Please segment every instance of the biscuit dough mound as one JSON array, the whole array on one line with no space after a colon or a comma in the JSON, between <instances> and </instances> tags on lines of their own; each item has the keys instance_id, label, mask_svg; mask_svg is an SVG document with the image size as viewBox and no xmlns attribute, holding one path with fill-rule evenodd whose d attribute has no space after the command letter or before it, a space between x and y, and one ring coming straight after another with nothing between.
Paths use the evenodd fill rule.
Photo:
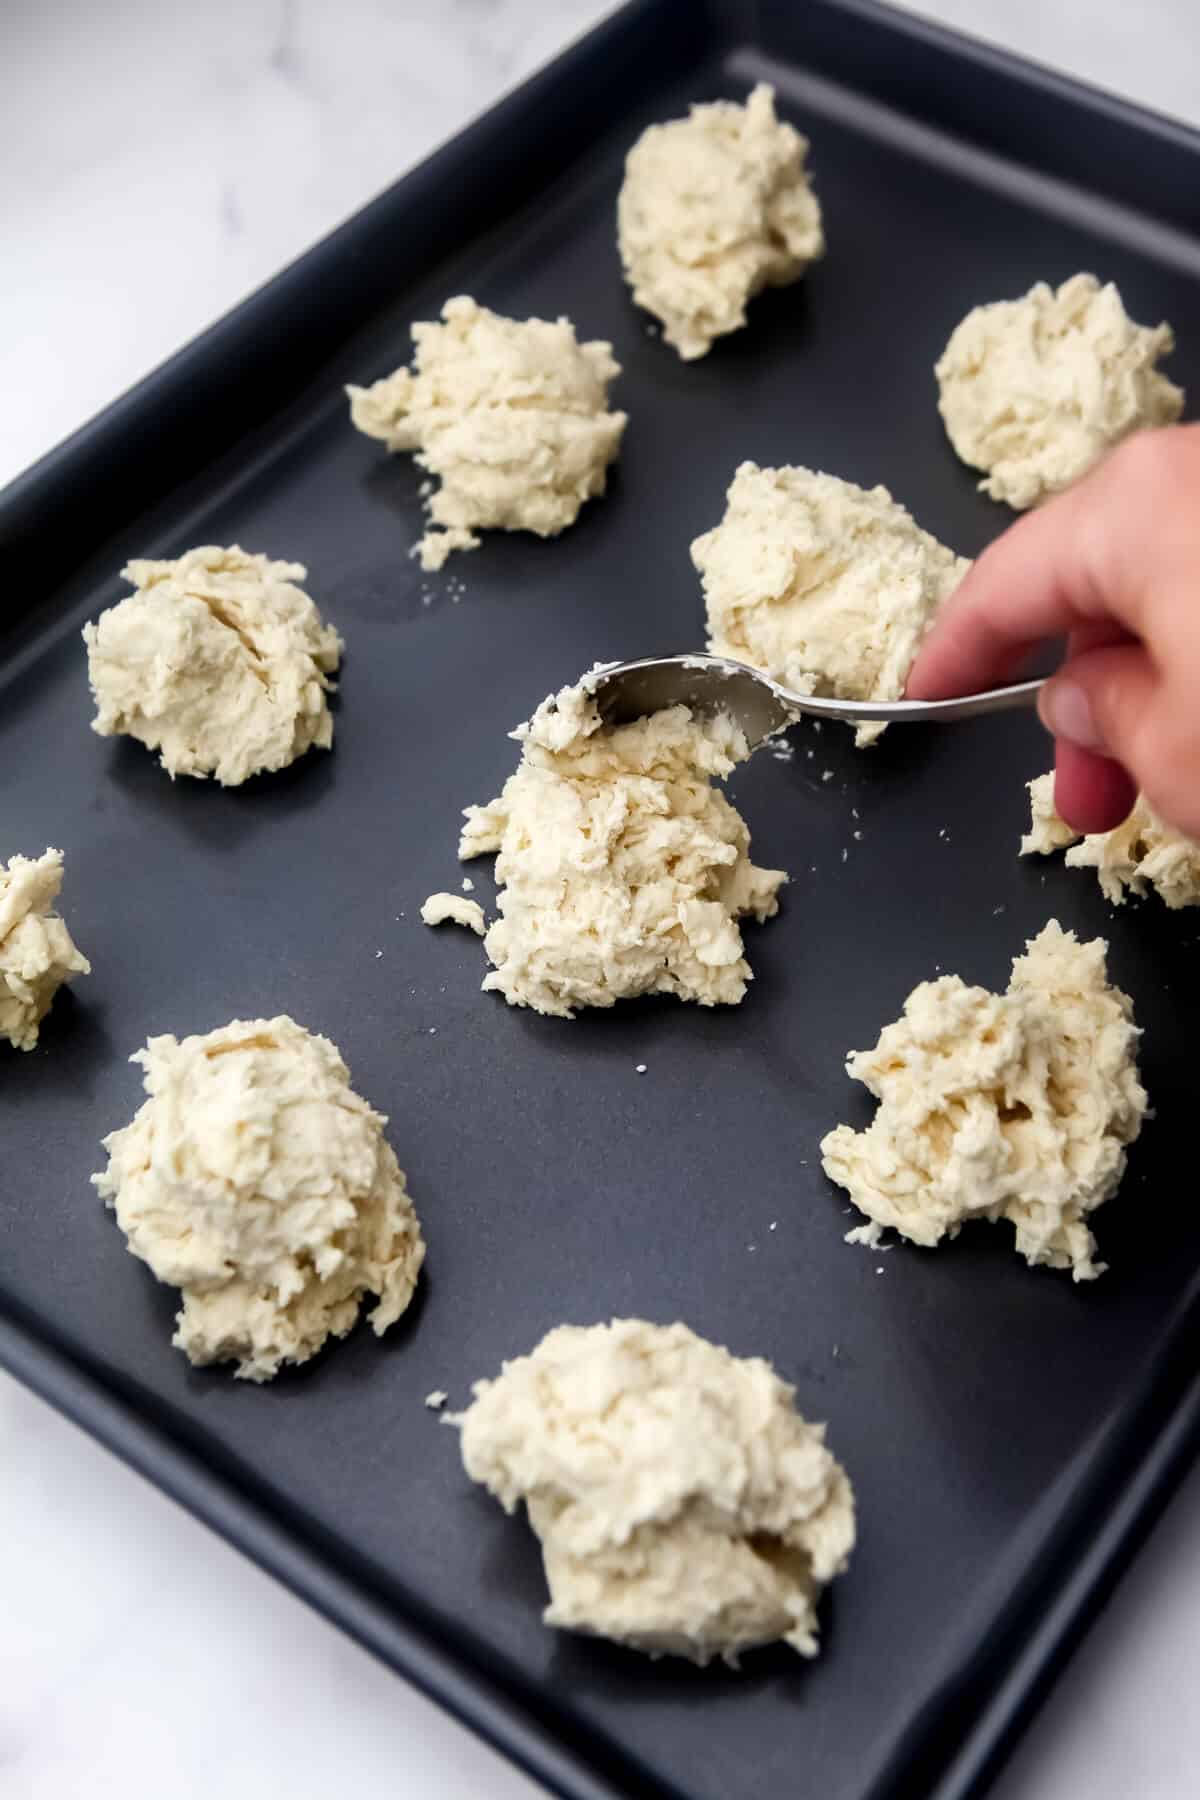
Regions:
<instances>
[{"instance_id":1,"label":"biscuit dough mound","mask_svg":"<svg viewBox=\"0 0 1200 1800\"><path fill-rule=\"evenodd\" d=\"M1039 282L1023 298L975 307L955 329L936 367L940 411L954 449L965 463L986 472L980 489L1018 509L1028 508L1074 483L1112 446L1138 429L1172 423L1181 415L1185 394L1154 366L1175 347L1172 330L1165 322L1152 328L1135 325L1127 316L1117 287L1078 273L1055 290Z\"/></svg>"},{"instance_id":2,"label":"biscuit dough mound","mask_svg":"<svg viewBox=\"0 0 1200 1800\"><path fill-rule=\"evenodd\" d=\"M850 1053L846 1069L881 1102L872 1123L860 1133L843 1124L828 1134L821 1144L824 1168L872 1223L851 1233L850 1240L874 1244L889 1225L916 1244L934 1246L972 1217L1011 1222L1017 1249L1030 1263L1071 1269L1076 1282L1102 1273L1087 1216L1116 1191L1148 1104L1136 1067L1137 1038L1130 998L1107 981L1105 940L1080 943L1053 919L1015 960L1007 993L996 994L951 975L920 984L907 999L901 1019L885 1027L874 1050Z\"/></svg>"},{"instance_id":3,"label":"biscuit dough mound","mask_svg":"<svg viewBox=\"0 0 1200 1800\"><path fill-rule=\"evenodd\" d=\"M1108 832L1080 837L1055 811L1053 771L1030 781L1031 829L1021 840L1021 855L1047 854L1065 847L1068 867L1093 867L1106 898L1114 905L1122 904L1129 892L1140 897L1154 889L1169 909L1200 904L1200 844L1161 822L1140 795L1128 819Z\"/></svg>"},{"instance_id":4,"label":"biscuit dough mound","mask_svg":"<svg viewBox=\"0 0 1200 1800\"><path fill-rule=\"evenodd\" d=\"M246 553L238 547L203 546L172 561L132 560L121 573L137 591L84 627L91 686L99 710L91 728L102 736L129 734L156 752L169 775L212 776L221 784L235 787L256 774L285 768L312 747L330 748L334 726L326 701L344 644L334 627L324 625L312 599L296 584L307 576L304 566Z\"/></svg>"},{"instance_id":5,"label":"biscuit dough mound","mask_svg":"<svg viewBox=\"0 0 1200 1800\"><path fill-rule=\"evenodd\" d=\"M737 920L747 913L762 922L776 914L784 873L751 863L749 829L729 801L711 786L749 754L744 736L727 716L698 717L682 705L614 728L603 724L586 681L544 701L530 722L511 734L522 746L521 763L495 801L466 809L460 859L497 852L498 917L483 941L493 967L482 987L545 1014L570 1018L579 1006L609 1007L621 999L662 992L707 1005L738 1003L751 977Z\"/></svg>"},{"instance_id":6,"label":"biscuit dough mound","mask_svg":"<svg viewBox=\"0 0 1200 1800\"><path fill-rule=\"evenodd\" d=\"M282 1016L269 1020L240 1021L198 1037L156 1036L130 1060L142 1064L148 1097L129 1125L104 1139L109 1166L91 1179L114 1212L132 1253L146 1262L159 1280L182 1289L174 1343L196 1365L235 1360L237 1377L266 1382L286 1363L303 1363L354 1326L364 1294L378 1297L369 1321L379 1336L403 1314L411 1299L426 1249L402 1173L383 1134L386 1121L351 1089L348 1070L332 1043Z\"/></svg>"},{"instance_id":7,"label":"biscuit dough mound","mask_svg":"<svg viewBox=\"0 0 1200 1800\"><path fill-rule=\"evenodd\" d=\"M805 1657L818 1651L816 1604L823 1587L845 1569L855 1538L854 1500L847 1475L824 1444L824 1426L808 1424L794 1409L794 1392L762 1358L737 1358L678 1323L661 1327L632 1319L584 1328L562 1326L550 1332L531 1354L505 1363L499 1378L474 1384L474 1401L458 1419L465 1470L513 1513L522 1500L541 1544L550 1597L545 1623L611 1639L654 1655L674 1654L704 1665L716 1655L735 1665L741 1652L780 1638Z\"/></svg>"},{"instance_id":8,"label":"biscuit dough mound","mask_svg":"<svg viewBox=\"0 0 1200 1800\"><path fill-rule=\"evenodd\" d=\"M753 665L794 691L857 699L900 698L918 647L937 610L971 566L924 531L882 485L868 490L834 476L800 467L763 468L746 461L736 470L721 523L694 541L690 553L704 585L711 652ZM872 723L858 726L855 740L860 747L874 742L886 726Z\"/></svg>"},{"instance_id":9,"label":"biscuit dough mound","mask_svg":"<svg viewBox=\"0 0 1200 1800\"><path fill-rule=\"evenodd\" d=\"M90 964L76 947L64 922L52 910L61 888L63 876L63 852L50 847L37 860L15 855L6 863L0 861L0 1039L6 1039L15 1049L29 1051L37 1045L40 1024L60 987L78 974L90 974Z\"/></svg>"},{"instance_id":10,"label":"biscuit dough mound","mask_svg":"<svg viewBox=\"0 0 1200 1800\"><path fill-rule=\"evenodd\" d=\"M821 210L805 171L808 142L793 126L776 120L773 87L759 83L744 106L726 101L693 106L688 117L649 127L629 152L618 204L618 243L625 274L637 303L662 321L665 338L685 361L705 356L716 338L745 326L747 302L766 286L793 283L824 250Z\"/></svg>"},{"instance_id":11,"label":"biscuit dough mound","mask_svg":"<svg viewBox=\"0 0 1200 1800\"><path fill-rule=\"evenodd\" d=\"M444 303L442 321L413 324L415 353L413 370L402 368L367 388L348 386L352 421L359 430L386 443L390 451L416 451L416 462L441 482L428 501L432 527L415 547L424 570L438 570L453 549L475 549L482 529L524 530L549 538L573 524L586 500L605 493L607 466L616 458L628 416L607 410L609 384L621 372L607 341L579 342L569 319L513 321L461 295Z\"/></svg>"}]
</instances>

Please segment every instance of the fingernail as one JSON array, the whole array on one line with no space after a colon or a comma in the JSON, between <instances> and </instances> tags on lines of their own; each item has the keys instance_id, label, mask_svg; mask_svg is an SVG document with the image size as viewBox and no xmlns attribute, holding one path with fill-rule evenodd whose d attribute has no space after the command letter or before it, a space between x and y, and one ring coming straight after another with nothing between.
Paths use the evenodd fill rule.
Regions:
<instances>
[{"instance_id":1,"label":"fingernail","mask_svg":"<svg viewBox=\"0 0 1200 1800\"><path fill-rule=\"evenodd\" d=\"M1052 681L1043 689L1039 711L1043 723L1052 734L1086 750L1103 751L1105 747L1094 718L1089 698L1083 688L1068 679Z\"/></svg>"}]
</instances>

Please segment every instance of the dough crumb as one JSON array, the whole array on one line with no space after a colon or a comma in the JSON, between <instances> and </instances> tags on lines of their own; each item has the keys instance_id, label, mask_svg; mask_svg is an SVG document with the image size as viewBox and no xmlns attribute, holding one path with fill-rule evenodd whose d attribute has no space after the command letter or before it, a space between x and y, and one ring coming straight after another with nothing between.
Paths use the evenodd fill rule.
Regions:
<instances>
[{"instance_id":1,"label":"dough crumb","mask_svg":"<svg viewBox=\"0 0 1200 1800\"><path fill-rule=\"evenodd\" d=\"M449 1397L447 1391L436 1389L425 1396L424 1403L425 1407L434 1411L440 1411L445 1405Z\"/></svg>"},{"instance_id":2,"label":"dough crumb","mask_svg":"<svg viewBox=\"0 0 1200 1800\"><path fill-rule=\"evenodd\" d=\"M722 522L693 542L690 553L706 594L709 651L755 666L794 691L851 699L901 698L911 663L937 611L971 566L922 529L882 485L867 490L837 477L798 466L766 468L744 461L735 472ZM861 748L878 740L886 725L873 721L857 727L856 742Z\"/></svg>"},{"instance_id":3,"label":"dough crumb","mask_svg":"<svg viewBox=\"0 0 1200 1800\"><path fill-rule=\"evenodd\" d=\"M549 538L574 523L584 502L605 492L607 467L616 457L628 417L607 410L609 385L621 371L606 341L579 342L569 319L512 321L461 295L445 302L440 320L413 324L414 364L366 387L348 386L353 425L394 452L415 451L417 463L441 484L425 498L432 526L414 548L426 572L439 570L453 550L476 549L483 529L524 530Z\"/></svg>"},{"instance_id":4,"label":"dough crumb","mask_svg":"<svg viewBox=\"0 0 1200 1800\"><path fill-rule=\"evenodd\" d=\"M439 892L429 897L420 908L421 919L427 926L436 926L446 922L451 922L469 929L482 937L487 930L484 912L479 903L459 895L447 892Z\"/></svg>"},{"instance_id":5,"label":"dough crumb","mask_svg":"<svg viewBox=\"0 0 1200 1800\"><path fill-rule=\"evenodd\" d=\"M1054 776L1052 771L1030 781L1031 825L1020 846L1021 855L1048 854L1065 847L1068 867L1093 867L1105 896L1113 905L1121 905L1129 892L1141 897L1153 889L1171 910L1200 904L1200 843L1183 836L1157 818L1141 795L1126 821L1108 832L1080 837L1056 812L1054 801Z\"/></svg>"},{"instance_id":6,"label":"dough crumb","mask_svg":"<svg viewBox=\"0 0 1200 1800\"><path fill-rule=\"evenodd\" d=\"M635 1072L640 1075L647 1073L647 1065L643 1063L635 1064Z\"/></svg>"},{"instance_id":7,"label":"dough crumb","mask_svg":"<svg viewBox=\"0 0 1200 1800\"><path fill-rule=\"evenodd\" d=\"M629 1319L583 1328L564 1325L550 1332L530 1354L505 1363L497 1379L474 1384L472 1404L459 1418L464 1466L512 1514L522 1500L541 1544L550 1600L543 1616L548 1625L607 1638L657 1656L676 1655L704 1665L717 1655L735 1667L740 1653L780 1638L805 1657L817 1652L817 1604L822 1588L845 1569L855 1538L854 1500L847 1475L824 1444L824 1426L807 1423L794 1408L794 1390L761 1358L737 1358L678 1323L666 1327Z\"/></svg>"},{"instance_id":8,"label":"dough crumb","mask_svg":"<svg viewBox=\"0 0 1200 1800\"><path fill-rule=\"evenodd\" d=\"M306 567L247 553L237 547L197 547L173 561L132 560L121 573L136 591L83 628L92 690L98 709L91 728L101 736L130 735L158 753L168 774L215 778L222 785L237 786L256 774L285 768L312 747L331 748L334 724L326 701L344 644L334 627L324 625L314 602L296 583L306 578Z\"/></svg>"},{"instance_id":9,"label":"dough crumb","mask_svg":"<svg viewBox=\"0 0 1200 1800\"><path fill-rule=\"evenodd\" d=\"M1138 429L1172 423L1181 416L1185 394L1154 366L1175 347L1171 326L1142 327L1128 319L1117 287L1081 272L1054 289L1040 282L1020 299L977 306L957 326L936 366L940 414L957 455L970 466L986 472L980 489L1017 509L1026 509L1073 484L1112 446Z\"/></svg>"},{"instance_id":10,"label":"dough crumb","mask_svg":"<svg viewBox=\"0 0 1200 1800\"><path fill-rule=\"evenodd\" d=\"M271 1020L237 1021L203 1036L153 1038L130 1059L142 1065L148 1097L129 1125L103 1140L110 1162L92 1181L114 1212L132 1253L146 1262L159 1280L182 1289L174 1343L196 1365L235 1360L236 1376L263 1383L287 1363L303 1363L354 1326L364 1294L378 1297L368 1319L380 1336L408 1307L425 1254L421 1231L396 1158L384 1135L385 1120L351 1089L348 1069L332 1043L282 1015Z\"/></svg>"},{"instance_id":11,"label":"dough crumb","mask_svg":"<svg viewBox=\"0 0 1200 1800\"><path fill-rule=\"evenodd\" d=\"M460 884L463 892L468 894L474 891L475 884L469 876L464 876Z\"/></svg>"},{"instance_id":12,"label":"dough crumb","mask_svg":"<svg viewBox=\"0 0 1200 1800\"><path fill-rule=\"evenodd\" d=\"M444 566L450 554L456 551L469 551L479 548L482 541L478 535L466 528L451 526L441 530L430 530L411 547L410 554L418 558L425 572L439 572ZM453 601L459 596L451 595Z\"/></svg>"},{"instance_id":13,"label":"dough crumb","mask_svg":"<svg viewBox=\"0 0 1200 1800\"><path fill-rule=\"evenodd\" d=\"M622 999L663 992L706 1005L738 1003L751 977L737 920L747 914L763 922L776 914L783 871L758 868L750 861L750 833L731 803L711 786L749 754L745 737L727 716L697 717L681 705L615 728L603 724L587 681L549 697L513 736L522 746L521 762L496 801L467 808L458 854L464 860L495 851L499 917L486 932L485 947L493 967L482 984L513 1003L567 1019L581 1006L607 1007Z\"/></svg>"},{"instance_id":14,"label":"dough crumb","mask_svg":"<svg viewBox=\"0 0 1200 1800\"><path fill-rule=\"evenodd\" d=\"M872 1123L860 1133L842 1124L821 1142L824 1169L871 1221L848 1235L853 1241L878 1246L881 1229L891 1227L914 1243L930 1246L955 1235L966 1218L1007 1219L1015 1228L1017 1250L1031 1263L1071 1269L1076 1282L1101 1274L1087 1216L1116 1191L1148 1104L1136 1067L1137 1030L1129 997L1107 981L1105 940L1081 943L1052 919L1015 961L1006 994L968 986L955 974L920 984L907 999L901 1019L885 1027L874 1050L849 1053L846 1070L881 1102Z\"/></svg>"},{"instance_id":15,"label":"dough crumb","mask_svg":"<svg viewBox=\"0 0 1200 1800\"><path fill-rule=\"evenodd\" d=\"M716 338L746 325L746 303L765 287L792 284L824 250L821 210L804 168L809 141L790 125L776 120L773 87L759 83L744 106L727 101L692 106L688 117L649 127L629 152L618 203L618 243L625 274L636 303L661 319L664 337L686 361L706 355Z\"/></svg>"},{"instance_id":16,"label":"dough crumb","mask_svg":"<svg viewBox=\"0 0 1200 1800\"><path fill-rule=\"evenodd\" d=\"M79 974L89 974L92 967L73 942L65 922L52 910L63 881L63 854L50 847L36 860L14 854L7 863L0 861L0 1037L21 1052L35 1049L41 1025L59 988Z\"/></svg>"}]
</instances>

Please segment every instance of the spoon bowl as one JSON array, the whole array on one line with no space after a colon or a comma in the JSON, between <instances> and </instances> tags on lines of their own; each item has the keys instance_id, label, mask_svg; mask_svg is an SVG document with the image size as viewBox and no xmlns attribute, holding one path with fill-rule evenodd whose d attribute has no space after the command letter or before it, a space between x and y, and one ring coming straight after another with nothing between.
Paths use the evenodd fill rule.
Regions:
<instances>
[{"instance_id":1,"label":"spoon bowl","mask_svg":"<svg viewBox=\"0 0 1200 1800\"><path fill-rule=\"evenodd\" d=\"M895 700L857 700L797 693L781 686L759 670L736 661L704 653L691 653L672 657L642 659L604 667L586 682L606 723L618 725L679 704L696 711L728 713L741 728L752 750L802 717L832 718L855 725L867 722L951 722L1000 711L1035 705L1044 677L968 695L929 701Z\"/></svg>"}]
</instances>

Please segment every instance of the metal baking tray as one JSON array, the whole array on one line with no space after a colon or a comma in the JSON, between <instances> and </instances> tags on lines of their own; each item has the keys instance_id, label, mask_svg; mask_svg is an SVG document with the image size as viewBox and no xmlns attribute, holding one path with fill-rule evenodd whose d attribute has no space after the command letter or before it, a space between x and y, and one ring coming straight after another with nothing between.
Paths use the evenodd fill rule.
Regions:
<instances>
[{"instance_id":1,"label":"metal baking tray","mask_svg":"<svg viewBox=\"0 0 1200 1800\"><path fill-rule=\"evenodd\" d=\"M733 782L760 861L792 871L781 918L746 935L757 979L740 1009L707 1012L664 999L564 1024L483 997L477 940L416 923L423 896L455 882L458 809L494 795L515 761L507 729L593 660L697 647L703 626L688 542L717 519L735 463L798 461L892 489L943 541L972 554L1008 522L951 454L935 409L931 364L967 307L1087 268L1118 281L1134 318L1179 324L1173 376L1200 391L1200 140L1185 129L867 3L721 5L642 0L617 14L13 485L0 500L0 851L66 850L65 914L95 973L57 1001L36 1053L0 1057L0 1356L9 1368L565 1797L952 1799L978 1793L1170 1491L1197 1442L1200 1218L1190 1196L1198 921L1150 902L1110 911L1089 874L1016 858L1027 780L1047 763L1047 744L1028 718L891 734L866 755L842 731L798 729L790 762L759 754ZM454 1437L421 1404L435 1386L455 1402L557 1321L678 1317L735 1351L772 1357L854 1476L862 1541L827 1603L820 1659L764 1651L737 1673L659 1662L546 1630L536 1541L464 1478ZM381 1344L366 1330L263 1390L188 1365L169 1345L175 1297L131 1257L86 1179L142 1096L127 1056L148 1038L284 1009L340 1044L359 1090L386 1112L430 1242L418 1301ZM843 1196L821 1177L816 1143L830 1124L870 1113L841 1066L936 968L1002 985L1012 956L1049 916L1111 940L1111 973L1135 998L1154 1116L1096 1229L1111 1272L1091 1286L1018 1262L1005 1228L979 1226L937 1253L847 1248ZM560 314L615 344L630 427L610 492L555 542L499 535L430 578L411 561L421 473L353 432L340 389L407 359L409 325L462 290L509 314ZM120 596L122 561L215 540L304 561L312 594L347 638L334 751L236 791L167 778L139 745L94 738L79 625ZM801 285L760 297L747 329L685 368L631 307L614 252L614 205L624 153L643 126L763 77L776 83L781 111L809 133L830 250Z\"/></svg>"}]
</instances>

